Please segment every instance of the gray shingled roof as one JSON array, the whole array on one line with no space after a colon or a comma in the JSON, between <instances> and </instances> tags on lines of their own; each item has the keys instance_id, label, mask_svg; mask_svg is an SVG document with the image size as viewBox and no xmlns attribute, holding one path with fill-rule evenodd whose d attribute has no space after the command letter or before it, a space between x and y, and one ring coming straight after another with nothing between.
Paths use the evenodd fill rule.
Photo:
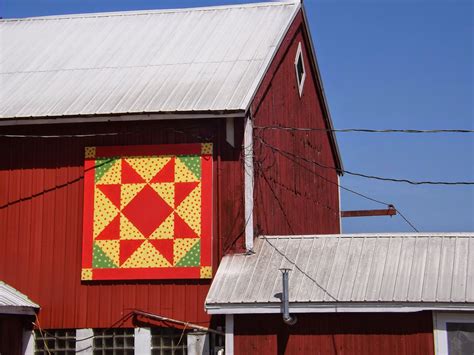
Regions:
<instances>
[{"instance_id":1,"label":"gray shingled roof","mask_svg":"<svg viewBox=\"0 0 474 355\"><path fill-rule=\"evenodd\" d=\"M209 313L219 313L280 312L281 277L280 268L290 268L290 311L295 312L373 311L381 310L404 311L427 309L463 309L474 310L474 233L430 233L426 234L368 234L313 236L283 236L261 237L256 240L254 255L230 255L223 258L206 299L206 308Z\"/></svg>"}]
</instances>

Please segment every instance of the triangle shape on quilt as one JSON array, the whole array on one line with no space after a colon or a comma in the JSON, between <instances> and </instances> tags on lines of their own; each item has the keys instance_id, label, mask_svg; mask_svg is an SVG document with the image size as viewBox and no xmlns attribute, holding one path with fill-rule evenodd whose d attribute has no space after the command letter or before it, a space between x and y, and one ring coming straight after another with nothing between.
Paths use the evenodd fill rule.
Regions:
<instances>
[{"instance_id":1,"label":"triangle shape on quilt","mask_svg":"<svg viewBox=\"0 0 474 355\"><path fill-rule=\"evenodd\" d=\"M150 183L157 183L174 182L175 166L175 159L176 158L172 157L167 164L163 167L157 173L150 181Z\"/></svg>"},{"instance_id":2,"label":"triangle shape on quilt","mask_svg":"<svg viewBox=\"0 0 474 355\"><path fill-rule=\"evenodd\" d=\"M159 227L150 235L148 239L150 240L157 239L173 239L174 237L174 213L171 213Z\"/></svg>"},{"instance_id":3,"label":"triangle shape on quilt","mask_svg":"<svg viewBox=\"0 0 474 355\"><path fill-rule=\"evenodd\" d=\"M112 184L110 185L96 185L97 188L113 203L116 207L120 209L121 193L121 185L117 184Z\"/></svg>"},{"instance_id":4,"label":"triangle shape on quilt","mask_svg":"<svg viewBox=\"0 0 474 355\"><path fill-rule=\"evenodd\" d=\"M170 267L171 265L167 259L148 241L146 239L133 253L121 266L123 268L141 268L164 267Z\"/></svg>"},{"instance_id":5,"label":"triangle shape on quilt","mask_svg":"<svg viewBox=\"0 0 474 355\"><path fill-rule=\"evenodd\" d=\"M122 266L130 257L145 241L143 240L121 240L120 243L120 266Z\"/></svg>"},{"instance_id":6,"label":"triangle shape on quilt","mask_svg":"<svg viewBox=\"0 0 474 355\"><path fill-rule=\"evenodd\" d=\"M200 239L198 238L178 238L174 240L174 257L173 264L176 265L191 249Z\"/></svg>"},{"instance_id":7,"label":"triangle shape on quilt","mask_svg":"<svg viewBox=\"0 0 474 355\"><path fill-rule=\"evenodd\" d=\"M116 217L119 212L116 206L105 196L103 192L98 189L95 189L94 194L94 219L93 234L94 238L98 236L109 224Z\"/></svg>"},{"instance_id":8,"label":"triangle shape on quilt","mask_svg":"<svg viewBox=\"0 0 474 355\"><path fill-rule=\"evenodd\" d=\"M122 159L122 172L121 170L122 178L122 184L141 183L146 183L145 179L139 174L135 170L125 159Z\"/></svg>"},{"instance_id":9,"label":"triangle shape on quilt","mask_svg":"<svg viewBox=\"0 0 474 355\"><path fill-rule=\"evenodd\" d=\"M199 237L193 229L176 213L175 212L174 225L174 234L175 238L197 238Z\"/></svg>"},{"instance_id":10,"label":"triangle shape on quilt","mask_svg":"<svg viewBox=\"0 0 474 355\"><path fill-rule=\"evenodd\" d=\"M190 194L199 184L199 182L179 182L175 183L174 195L175 208L178 207L185 198L190 195Z\"/></svg>"},{"instance_id":11,"label":"triangle shape on quilt","mask_svg":"<svg viewBox=\"0 0 474 355\"><path fill-rule=\"evenodd\" d=\"M117 267L111 259L106 254L100 247L100 246L94 243L93 248L93 254L92 267L95 268L115 268Z\"/></svg>"},{"instance_id":12,"label":"triangle shape on quilt","mask_svg":"<svg viewBox=\"0 0 474 355\"><path fill-rule=\"evenodd\" d=\"M119 266L119 257L120 241L118 240L96 240L95 242L97 246L99 246L105 255L113 262L115 266Z\"/></svg>"},{"instance_id":13,"label":"triangle shape on quilt","mask_svg":"<svg viewBox=\"0 0 474 355\"><path fill-rule=\"evenodd\" d=\"M111 240L120 239L120 215L118 214L99 234L95 239L98 240Z\"/></svg>"},{"instance_id":14,"label":"triangle shape on quilt","mask_svg":"<svg viewBox=\"0 0 474 355\"><path fill-rule=\"evenodd\" d=\"M189 267L200 266L200 240L198 240L193 246L176 264L177 267Z\"/></svg>"},{"instance_id":15,"label":"triangle shape on quilt","mask_svg":"<svg viewBox=\"0 0 474 355\"><path fill-rule=\"evenodd\" d=\"M154 240L149 240L150 244L154 246L160 253L161 255L167 259L170 264L174 263L173 262L174 251L173 250L174 241L171 239L158 239Z\"/></svg>"}]
</instances>

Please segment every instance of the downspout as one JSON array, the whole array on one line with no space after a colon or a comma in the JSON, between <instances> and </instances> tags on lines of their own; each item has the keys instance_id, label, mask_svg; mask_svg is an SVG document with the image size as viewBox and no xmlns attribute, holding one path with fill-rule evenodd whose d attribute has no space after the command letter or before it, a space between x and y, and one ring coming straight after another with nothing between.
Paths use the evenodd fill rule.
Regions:
<instances>
[{"instance_id":1,"label":"downspout","mask_svg":"<svg viewBox=\"0 0 474 355\"><path fill-rule=\"evenodd\" d=\"M244 132L244 141L243 152L244 156L243 160L244 166L244 201L245 233L245 247L247 252L253 252L254 228L253 216L254 202L254 184L253 139L253 124L250 114L246 118Z\"/></svg>"},{"instance_id":2,"label":"downspout","mask_svg":"<svg viewBox=\"0 0 474 355\"><path fill-rule=\"evenodd\" d=\"M291 316L289 313L289 273L290 269L284 268L279 270L282 272L282 313L283 322L289 325L294 325L297 321L297 317L295 316Z\"/></svg>"}]
</instances>

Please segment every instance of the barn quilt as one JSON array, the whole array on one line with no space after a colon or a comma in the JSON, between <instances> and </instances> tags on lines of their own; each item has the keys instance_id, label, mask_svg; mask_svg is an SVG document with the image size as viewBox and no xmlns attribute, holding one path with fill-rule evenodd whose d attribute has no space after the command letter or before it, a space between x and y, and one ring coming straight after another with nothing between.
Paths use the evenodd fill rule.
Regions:
<instances>
[{"instance_id":1,"label":"barn quilt","mask_svg":"<svg viewBox=\"0 0 474 355\"><path fill-rule=\"evenodd\" d=\"M82 257L82 280L159 279L195 279L212 277L211 258L212 214L212 143L197 144L100 147L85 147L83 244Z\"/></svg>"}]
</instances>

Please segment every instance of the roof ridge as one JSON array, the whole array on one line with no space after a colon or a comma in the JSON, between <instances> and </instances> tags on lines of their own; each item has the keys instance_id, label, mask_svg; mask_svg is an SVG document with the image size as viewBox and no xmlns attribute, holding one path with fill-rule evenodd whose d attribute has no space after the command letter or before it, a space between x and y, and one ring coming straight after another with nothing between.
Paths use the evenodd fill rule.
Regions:
<instances>
[{"instance_id":1,"label":"roof ridge","mask_svg":"<svg viewBox=\"0 0 474 355\"><path fill-rule=\"evenodd\" d=\"M98 18L101 17L114 17L137 16L160 14L167 14L189 12L224 10L242 8L252 8L276 6L280 6L295 5L301 2L298 0L291 0L285 1L273 1L249 3L224 5L182 8L164 9L148 9L140 10L120 11L85 13L41 16L20 18L8 18L0 19L0 23L5 22L36 21L60 20L67 19Z\"/></svg>"}]
</instances>

